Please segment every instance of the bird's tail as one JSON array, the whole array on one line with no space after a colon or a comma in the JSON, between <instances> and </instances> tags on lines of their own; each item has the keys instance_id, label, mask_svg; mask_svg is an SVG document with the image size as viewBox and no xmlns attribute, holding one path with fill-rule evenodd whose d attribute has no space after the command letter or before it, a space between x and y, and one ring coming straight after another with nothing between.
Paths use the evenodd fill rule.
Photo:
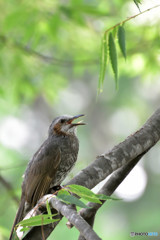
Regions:
<instances>
[{"instance_id":1,"label":"bird's tail","mask_svg":"<svg viewBox=\"0 0 160 240\"><path fill-rule=\"evenodd\" d=\"M10 235L9 240L12 240L14 229L17 223L19 223L23 218L24 209L25 203L25 198L21 198L21 200L20 205L15 218L11 231Z\"/></svg>"}]
</instances>

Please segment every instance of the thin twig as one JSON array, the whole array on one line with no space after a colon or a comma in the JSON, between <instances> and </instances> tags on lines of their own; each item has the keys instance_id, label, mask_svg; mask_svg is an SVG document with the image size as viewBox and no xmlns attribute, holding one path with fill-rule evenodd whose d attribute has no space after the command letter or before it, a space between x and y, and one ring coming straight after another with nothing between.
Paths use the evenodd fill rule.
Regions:
<instances>
[{"instance_id":1,"label":"thin twig","mask_svg":"<svg viewBox=\"0 0 160 240\"><path fill-rule=\"evenodd\" d=\"M42 218L42 223L41 227L42 239L45 240L45 238L43 226L43 216Z\"/></svg>"},{"instance_id":2,"label":"thin twig","mask_svg":"<svg viewBox=\"0 0 160 240\"><path fill-rule=\"evenodd\" d=\"M14 201L15 201L18 206L19 204L19 199L14 193L14 191L12 186L8 181L7 182L5 178L0 175L0 181L2 185L6 188L8 192L11 196Z\"/></svg>"},{"instance_id":3,"label":"thin twig","mask_svg":"<svg viewBox=\"0 0 160 240\"><path fill-rule=\"evenodd\" d=\"M127 22L134 18L135 18L143 14L156 8L160 7L160 5L155 5L157 6L154 6L143 11L137 14L127 18L127 19L124 20L116 24L105 31L105 33L106 33L112 30L118 26L122 25Z\"/></svg>"},{"instance_id":4,"label":"thin twig","mask_svg":"<svg viewBox=\"0 0 160 240\"><path fill-rule=\"evenodd\" d=\"M79 230L80 234L84 236L86 240L99 240L101 239L94 231L88 223L77 213L75 209L72 205L68 205L62 202L55 198L51 198L53 199L50 199L50 205L54 208L64 216Z\"/></svg>"},{"instance_id":5,"label":"thin twig","mask_svg":"<svg viewBox=\"0 0 160 240\"><path fill-rule=\"evenodd\" d=\"M41 60L47 62L45 63L50 63L55 65L63 67L67 67L75 65L75 64L80 66L91 65L95 65L99 64L99 61L96 59L91 60L93 59L79 60L81 59L73 60L66 60L55 58L57 57L49 56L45 55L40 53L28 46L23 45L19 42L17 42L13 40L12 41L7 38L6 36L2 35L0 35L0 41L4 43L5 44L9 45L10 47L14 47L19 49L24 52L35 57L39 58Z\"/></svg>"}]
</instances>

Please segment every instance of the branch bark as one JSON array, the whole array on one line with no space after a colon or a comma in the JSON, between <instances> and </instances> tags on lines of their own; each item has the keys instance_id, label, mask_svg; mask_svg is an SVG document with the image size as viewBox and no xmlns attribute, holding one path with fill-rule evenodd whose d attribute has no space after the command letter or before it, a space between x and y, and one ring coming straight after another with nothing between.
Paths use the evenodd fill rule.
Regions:
<instances>
[{"instance_id":1,"label":"branch bark","mask_svg":"<svg viewBox=\"0 0 160 240\"><path fill-rule=\"evenodd\" d=\"M141 129L136 132L132 135L131 135L122 142L114 147L111 151L105 153L97 157L97 159L87 167L79 172L72 180L66 184L76 184L85 186L91 189L113 172L126 164L130 161L134 159L148 150L155 145L160 138L160 107L148 120L142 127Z\"/></svg>"},{"instance_id":2,"label":"branch bark","mask_svg":"<svg viewBox=\"0 0 160 240\"><path fill-rule=\"evenodd\" d=\"M64 203L63 203L55 198L51 198L50 202L50 206L51 204L52 208L54 208L64 216L78 229L82 236L87 240L100 240L99 236L94 232L92 228L77 212L74 206L72 205L68 205Z\"/></svg>"},{"instance_id":3,"label":"branch bark","mask_svg":"<svg viewBox=\"0 0 160 240\"><path fill-rule=\"evenodd\" d=\"M153 147L160 138L160 107L148 120L139 131L135 132L134 134L130 136L124 141L113 148L112 150L97 157L97 159L87 167L79 172L72 180L67 183L67 185L71 184L75 184L82 185L91 189L113 172L116 171L107 183L105 187L101 189L103 193L104 189L108 196L113 192L115 187L119 185L120 183L137 163L142 156L151 148ZM49 236L49 235L55 227L44 227L45 236ZM40 238L32 238L32 233L29 238L24 239L42 239ZM37 228L36 227L32 229L33 235ZM120 169L117 171L115 170Z\"/></svg>"},{"instance_id":4,"label":"branch bark","mask_svg":"<svg viewBox=\"0 0 160 240\"><path fill-rule=\"evenodd\" d=\"M98 192L98 194L104 194L108 196L112 195L112 194L116 189L123 181L130 172L136 165L143 156L146 153L144 153L131 161L124 166L123 166L112 174L112 175L109 179ZM80 215L93 227L96 214L100 207L106 202L105 200L101 200L102 204L94 203L90 202L86 205L90 207L91 208L80 210ZM79 240L85 240L85 238L81 233L78 239Z\"/></svg>"}]
</instances>

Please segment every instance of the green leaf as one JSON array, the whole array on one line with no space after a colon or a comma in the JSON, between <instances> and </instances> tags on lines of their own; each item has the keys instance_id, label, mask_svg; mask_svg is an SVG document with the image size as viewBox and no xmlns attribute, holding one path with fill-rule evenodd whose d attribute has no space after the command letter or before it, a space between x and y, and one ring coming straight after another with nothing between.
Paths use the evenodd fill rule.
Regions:
<instances>
[{"instance_id":1,"label":"green leaf","mask_svg":"<svg viewBox=\"0 0 160 240\"><path fill-rule=\"evenodd\" d=\"M63 188L64 189L59 190L58 192L58 196L62 195L60 194L65 195L69 195L71 194L67 191L69 190L67 190Z\"/></svg>"},{"instance_id":2,"label":"green leaf","mask_svg":"<svg viewBox=\"0 0 160 240\"><path fill-rule=\"evenodd\" d=\"M121 25L118 29L118 40L121 51L125 59L126 59L126 51L125 36L125 30Z\"/></svg>"},{"instance_id":3,"label":"green leaf","mask_svg":"<svg viewBox=\"0 0 160 240\"><path fill-rule=\"evenodd\" d=\"M115 38L117 34L117 27L114 27L112 31L112 35L114 39Z\"/></svg>"},{"instance_id":4,"label":"green leaf","mask_svg":"<svg viewBox=\"0 0 160 240\"><path fill-rule=\"evenodd\" d=\"M18 223L17 225L20 225L24 227L33 226L39 226L49 224L60 220L58 219L50 219L50 217L52 217L58 214L49 215L47 214L43 214L45 215L40 215L32 217L28 219L26 219Z\"/></svg>"},{"instance_id":5,"label":"green leaf","mask_svg":"<svg viewBox=\"0 0 160 240\"><path fill-rule=\"evenodd\" d=\"M141 5L141 0L133 0L139 11L141 12L139 5L140 3Z\"/></svg>"},{"instance_id":6,"label":"green leaf","mask_svg":"<svg viewBox=\"0 0 160 240\"><path fill-rule=\"evenodd\" d=\"M26 227L23 228L19 230L22 232L24 232L30 230L30 228Z\"/></svg>"},{"instance_id":7,"label":"green leaf","mask_svg":"<svg viewBox=\"0 0 160 240\"><path fill-rule=\"evenodd\" d=\"M111 197L103 194L96 194L97 197L101 200L119 200L121 199Z\"/></svg>"},{"instance_id":8,"label":"green leaf","mask_svg":"<svg viewBox=\"0 0 160 240\"><path fill-rule=\"evenodd\" d=\"M101 92L102 90L102 88L105 76L107 63L107 36L106 32L105 32L102 38L101 49L100 65L99 83L98 84L98 92Z\"/></svg>"},{"instance_id":9,"label":"green leaf","mask_svg":"<svg viewBox=\"0 0 160 240\"><path fill-rule=\"evenodd\" d=\"M115 76L116 87L117 89L118 75L118 64L117 55L116 48L113 36L111 32L110 31L109 38L109 54L110 58L113 71Z\"/></svg>"},{"instance_id":10,"label":"green leaf","mask_svg":"<svg viewBox=\"0 0 160 240\"><path fill-rule=\"evenodd\" d=\"M52 219L52 215L49 203L48 204L48 199L46 202L46 206L48 214L49 216L50 214L50 219Z\"/></svg>"},{"instance_id":11,"label":"green leaf","mask_svg":"<svg viewBox=\"0 0 160 240\"><path fill-rule=\"evenodd\" d=\"M84 203L74 196L69 194L70 195L62 194L63 193L59 194L58 192L57 198L58 198L63 201L70 204L75 204L75 205L80 207L83 208L90 208L88 206L84 204Z\"/></svg>"},{"instance_id":12,"label":"green leaf","mask_svg":"<svg viewBox=\"0 0 160 240\"><path fill-rule=\"evenodd\" d=\"M102 204L101 203L101 202L98 198L95 193L94 193L89 189L83 186L77 185L72 184L74 185L70 185L66 186L70 189L71 192L76 194L82 198L91 202L98 203Z\"/></svg>"}]
</instances>

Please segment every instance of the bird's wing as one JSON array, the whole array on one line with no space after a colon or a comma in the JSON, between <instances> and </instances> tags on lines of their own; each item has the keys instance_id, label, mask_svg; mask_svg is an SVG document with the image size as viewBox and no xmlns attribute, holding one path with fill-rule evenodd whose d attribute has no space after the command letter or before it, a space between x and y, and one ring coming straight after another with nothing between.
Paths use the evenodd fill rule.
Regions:
<instances>
[{"instance_id":1,"label":"bird's wing","mask_svg":"<svg viewBox=\"0 0 160 240\"><path fill-rule=\"evenodd\" d=\"M50 185L60 163L61 159L61 153L59 147L57 146L49 147L51 146L45 146L48 144L43 144L42 146L33 157L32 161L29 165L29 169L26 174L25 179L25 191L24 189L26 201L32 205L32 207L36 205L37 201L48 192Z\"/></svg>"}]
</instances>

